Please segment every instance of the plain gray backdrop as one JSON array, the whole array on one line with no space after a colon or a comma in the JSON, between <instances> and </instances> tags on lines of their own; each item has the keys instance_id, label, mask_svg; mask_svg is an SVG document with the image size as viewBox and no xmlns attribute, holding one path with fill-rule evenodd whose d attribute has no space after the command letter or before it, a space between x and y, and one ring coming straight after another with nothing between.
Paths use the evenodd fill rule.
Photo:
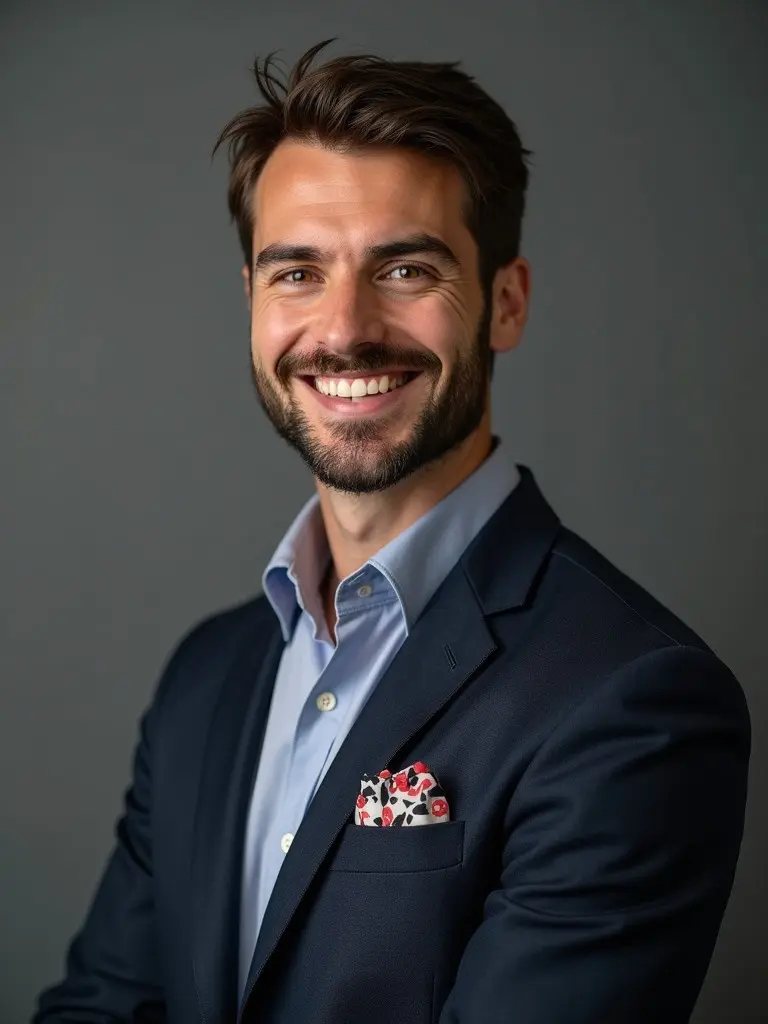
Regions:
<instances>
[{"instance_id":1,"label":"plain gray backdrop","mask_svg":"<svg viewBox=\"0 0 768 1024\"><path fill-rule=\"evenodd\" d=\"M691 624L734 670L746 690L753 717L753 757L748 821L737 881L695 1019L698 1024L766 1021L766 682L768 624L766 416L766 112L768 3L560 0L336 2L5 2L0 6L0 378L2 385L2 706L0 710L0 1022L28 1020L37 990L60 975L66 943L80 923L112 843L140 713L175 642L201 616L256 593L265 560L311 488L308 472L272 431L253 398L237 243L225 209L226 161L209 159L216 133L233 113L256 100L247 69L255 56L280 47L288 64L311 44L337 34L335 52L371 50L397 59L459 59L506 107L535 155L523 247L535 273L532 315L522 348L496 361L494 423L518 460L529 464L561 517Z\"/></svg>"}]
</instances>

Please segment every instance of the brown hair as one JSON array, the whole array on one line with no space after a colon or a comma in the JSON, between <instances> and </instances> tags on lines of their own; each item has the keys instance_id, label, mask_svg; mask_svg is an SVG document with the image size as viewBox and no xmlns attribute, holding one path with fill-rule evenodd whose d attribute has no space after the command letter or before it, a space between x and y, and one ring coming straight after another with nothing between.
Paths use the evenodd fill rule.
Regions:
<instances>
[{"instance_id":1,"label":"brown hair","mask_svg":"<svg viewBox=\"0 0 768 1024\"><path fill-rule=\"evenodd\" d=\"M457 63L395 62L371 55L340 56L313 68L315 55L333 39L312 46L297 62L284 83L275 72L274 53L252 66L257 86L266 104L241 111L224 127L214 147L214 154L223 143L228 145L230 168L228 207L237 228L246 264L252 265L252 195L259 176L272 151L285 139L300 139L342 151L372 146L403 147L452 162L461 171L469 191L467 222L479 249L481 280L486 293L497 269L518 256L528 174L526 159L531 153L522 146L516 127L507 114Z\"/></svg>"}]
</instances>

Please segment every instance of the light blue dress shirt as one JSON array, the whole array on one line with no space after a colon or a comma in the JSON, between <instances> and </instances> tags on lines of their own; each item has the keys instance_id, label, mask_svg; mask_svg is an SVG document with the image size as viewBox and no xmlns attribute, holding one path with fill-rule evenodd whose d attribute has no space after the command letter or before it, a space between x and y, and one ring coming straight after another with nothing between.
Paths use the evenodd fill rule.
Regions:
<instances>
[{"instance_id":1,"label":"light blue dress shirt","mask_svg":"<svg viewBox=\"0 0 768 1024\"><path fill-rule=\"evenodd\" d=\"M335 644L329 635L319 588L331 561L317 495L304 506L270 560L263 577L263 589L279 620L286 646L280 659L246 826L242 884L239 979L242 994L263 916L278 874L309 803L358 714L424 608L470 542L517 485L519 470L498 444L481 466L438 504L338 585L335 597L337 620Z\"/></svg>"}]
</instances>

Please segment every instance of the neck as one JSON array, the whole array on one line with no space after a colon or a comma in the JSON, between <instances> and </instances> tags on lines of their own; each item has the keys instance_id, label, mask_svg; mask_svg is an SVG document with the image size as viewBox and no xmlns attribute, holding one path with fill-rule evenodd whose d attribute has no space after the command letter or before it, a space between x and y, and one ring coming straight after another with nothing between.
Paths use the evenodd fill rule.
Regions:
<instances>
[{"instance_id":1,"label":"neck","mask_svg":"<svg viewBox=\"0 0 768 1024\"><path fill-rule=\"evenodd\" d=\"M487 415L478 429L458 447L436 462L425 467L385 491L359 495L350 495L316 484L332 559L332 567L328 583L334 592L339 581L359 569L369 558L419 519L474 472L490 454L492 440L489 420Z\"/></svg>"}]
</instances>

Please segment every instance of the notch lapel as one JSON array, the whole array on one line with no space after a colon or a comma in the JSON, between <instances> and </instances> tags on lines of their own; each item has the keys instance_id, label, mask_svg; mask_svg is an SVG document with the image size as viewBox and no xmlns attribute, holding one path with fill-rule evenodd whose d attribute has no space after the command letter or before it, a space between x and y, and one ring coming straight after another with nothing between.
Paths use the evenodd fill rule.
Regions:
<instances>
[{"instance_id":1,"label":"notch lapel","mask_svg":"<svg viewBox=\"0 0 768 1024\"><path fill-rule=\"evenodd\" d=\"M342 828L352 818L361 775L390 767L400 751L490 659L497 648L485 617L524 606L535 589L535 582L560 528L559 520L540 492L529 469L520 465L521 479L514 491L465 551L419 619L361 711L325 775L301 823L279 873L261 925L238 1017L241 1022L247 1003L258 990L259 979ZM231 827L226 841L242 844L242 828L233 841Z\"/></svg>"},{"instance_id":2,"label":"notch lapel","mask_svg":"<svg viewBox=\"0 0 768 1024\"><path fill-rule=\"evenodd\" d=\"M353 814L361 774L383 770L415 733L419 731L492 654L496 648L476 598L461 567L456 566L418 622L367 701L330 766L306 812L279 873L259 933L242 1004L240 1019L267 963L338 834Z\"/></svg>"},{"instance_id":3,"label":"notch lapel","mask_svg":"<svg viewBox=\"0 0 768 1024\"><path fill-rule=\"evenodd\" d=\"M534 592L536 579L560 528L560 520L543 497L529 468L519 465L521 479L516 488L466 550L427 607L367 701L330 766L306 812L279 873L257 939L238 1019L239 1022L266 966L339 833L352 816L362 774L389 768L400 750L476 674L497 649L485 617L524 606Z\"/></svg>"},{"instance_id":4,"label":"notch lapel","mask_svg":"<svg viewBox=\"0 0 768 1024\"><path fill-rule=\"evenodd\" d=\"M227 675L213 713L206 741L194 826L192 875L193 925L193 971L202 1018L211 1024L234 1020L237 1006L238 958L242 860L246 818L276 674L283 645L277 618L264 600L261 615L250 627L250 638Z\"/></svg>"}]
</instances>

